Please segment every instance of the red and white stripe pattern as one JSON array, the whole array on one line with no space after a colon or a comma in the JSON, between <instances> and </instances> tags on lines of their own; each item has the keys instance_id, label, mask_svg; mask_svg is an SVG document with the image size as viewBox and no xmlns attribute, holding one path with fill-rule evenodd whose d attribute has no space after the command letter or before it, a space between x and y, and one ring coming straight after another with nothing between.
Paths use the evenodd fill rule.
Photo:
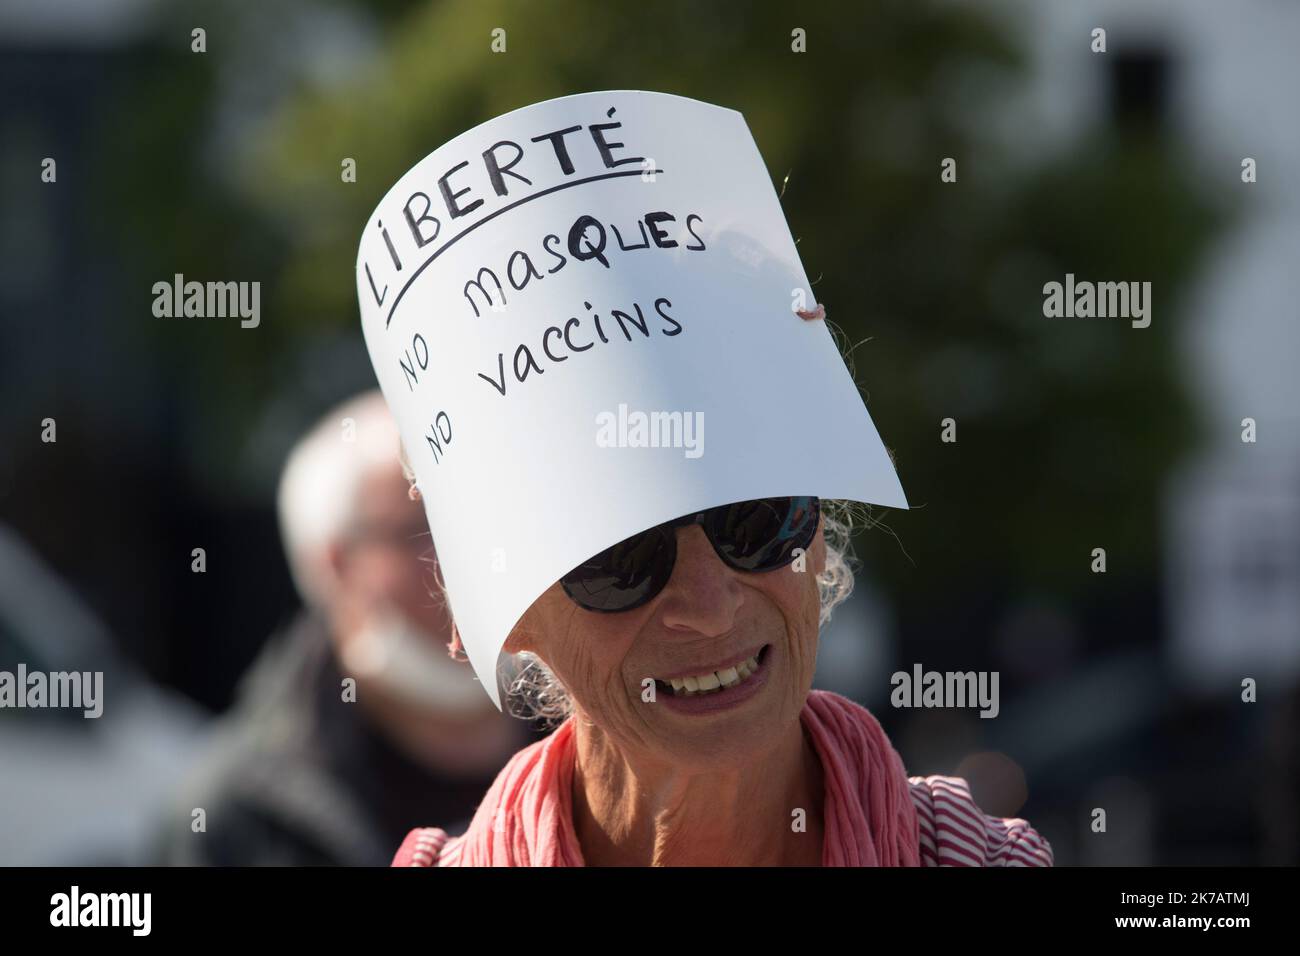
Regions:
<instances>
[{"instance_id":1,"label":"red and white stripe pattern","mask_svg":"<svg viewBox=\"0 0 1300 956\"><path fill-rule=\"evenodd\" d=\"M992 817L982 812L971 796L967 782L959 777L933 775L922 777L909 777L910 791L917 814L920 836L920 856L923 867L1049 867L1054 864L1051 845L1025 819ZM431 867L452 867L460 865L461 841L438 828L421 828L410 831L395 857L392 866Z\"/></svg>"},{"instance_id":2,"label":"red and white stripe pattern","mask_svg":"<svg viewBox=\"0 0 1300 956\"><path fill-rule=\"evenodd\" d=\"M444 848L449 836L443 829L430 827L412 830L406 837L391 866L431 867L452 865L442 859Z\"/></svg>"},{"instance_id":3,"label":"red and white stripe pattern","mask_svg":"<svg viewBox=\"0 0 1300 956\"><path fill-rule=\"evenodd\" d=\"M1050 844L1024 819L992 817L982 812L971 796L967 782L959 777L932 775L923 777L909 777L913 802L916 808L920 834L920 855L923 866L976 867L1049 867L1053 865L1053 855Z\"/></svg>"}]
</instances>

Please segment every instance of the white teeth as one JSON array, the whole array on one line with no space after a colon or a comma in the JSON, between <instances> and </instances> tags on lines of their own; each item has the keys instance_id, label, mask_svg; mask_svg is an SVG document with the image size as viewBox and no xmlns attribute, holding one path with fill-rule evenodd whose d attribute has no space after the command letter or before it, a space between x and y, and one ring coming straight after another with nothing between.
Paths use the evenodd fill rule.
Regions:
<instances>
[{"instance_id":1,"label":"white teeth","mask_svg":"<svg viewBox=\"0 0 1300 956\"><path fill-rule=\"evenodd\" d=\"M698 694L715 692L720 689L734 686L742 682L759 669L757 654L737 665L724 668L715 672L683 678L673 678L669 680L675 696L688 696Z\"/></svg>"}]
</instances>

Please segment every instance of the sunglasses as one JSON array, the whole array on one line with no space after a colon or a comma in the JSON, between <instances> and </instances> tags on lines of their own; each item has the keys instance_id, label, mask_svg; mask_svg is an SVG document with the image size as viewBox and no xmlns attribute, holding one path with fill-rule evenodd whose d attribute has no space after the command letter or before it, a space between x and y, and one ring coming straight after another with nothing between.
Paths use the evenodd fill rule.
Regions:
<instances>
[{"instance_id":1,"label":"sunglasses","mask_svg":"<svg viewBox=\"0 0 1300 956\"><path fill-rule=\"evenodd\" d=\"M758 499L725 505L677 518L625 539L582 563L560 579L566 594L582 608L600 612L624 612L642 606L658 595L669 581L676 559L676 529L699 524L719 558L731 569L749 572L766 572L786 567L794 561L796 550L810 547L819 523L820 499L806 496Z\"/></svg>"}]
</instances>

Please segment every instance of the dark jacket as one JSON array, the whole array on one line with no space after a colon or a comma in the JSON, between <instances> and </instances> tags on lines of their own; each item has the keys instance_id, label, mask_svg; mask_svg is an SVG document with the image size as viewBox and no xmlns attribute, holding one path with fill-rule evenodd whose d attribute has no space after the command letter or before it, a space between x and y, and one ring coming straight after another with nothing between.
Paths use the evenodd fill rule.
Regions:
<instances>
[{"instance_id":1,"label":"dark jacket","mask_svg":"<svg viewBox=\"0 0 1300 956\"><path fill-rule=\"evenodd\" d=\"M497 771L470 778L449 779L431 772L395 748L367 719L359 704L342 701L340 673L323 623L304 613L287 631L272 639L241 683L238 701L219 722L211 749L182 788L159 837L154 862L169 865L386 865L412 825L428 819L447 819L463 830ZM194 832L194 809L204 809L206 832Z\"/></svg>"}]
</instances>

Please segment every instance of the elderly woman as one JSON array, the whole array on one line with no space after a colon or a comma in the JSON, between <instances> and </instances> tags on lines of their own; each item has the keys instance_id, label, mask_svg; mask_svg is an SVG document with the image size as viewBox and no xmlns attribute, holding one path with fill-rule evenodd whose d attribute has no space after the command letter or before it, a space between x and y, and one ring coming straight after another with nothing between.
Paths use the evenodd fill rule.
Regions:
<instances>
[{"instance_id":1,"label":"elderly woman","mask_svg":"<svg viewBox=\"0 0 1300 956\"><path fill-rule=\"evenodd\" d=\"M591 558L551 586L517 623L504 648L525 664L510 693L532 712L563 719L552 735L519 751L497 776L464 835L453 838L437 827L412 830L397 853L394 866L802 865L847 866L1051 866L1052 848L1025 820L988 817L973 801L964 780L945 776L909 777L878 722L867 710L836 694L812 689L820 625L853 586L845 555L848 527L843 508L808 496L726 504L646 530Z\"/></svg>"}]
</instances>

